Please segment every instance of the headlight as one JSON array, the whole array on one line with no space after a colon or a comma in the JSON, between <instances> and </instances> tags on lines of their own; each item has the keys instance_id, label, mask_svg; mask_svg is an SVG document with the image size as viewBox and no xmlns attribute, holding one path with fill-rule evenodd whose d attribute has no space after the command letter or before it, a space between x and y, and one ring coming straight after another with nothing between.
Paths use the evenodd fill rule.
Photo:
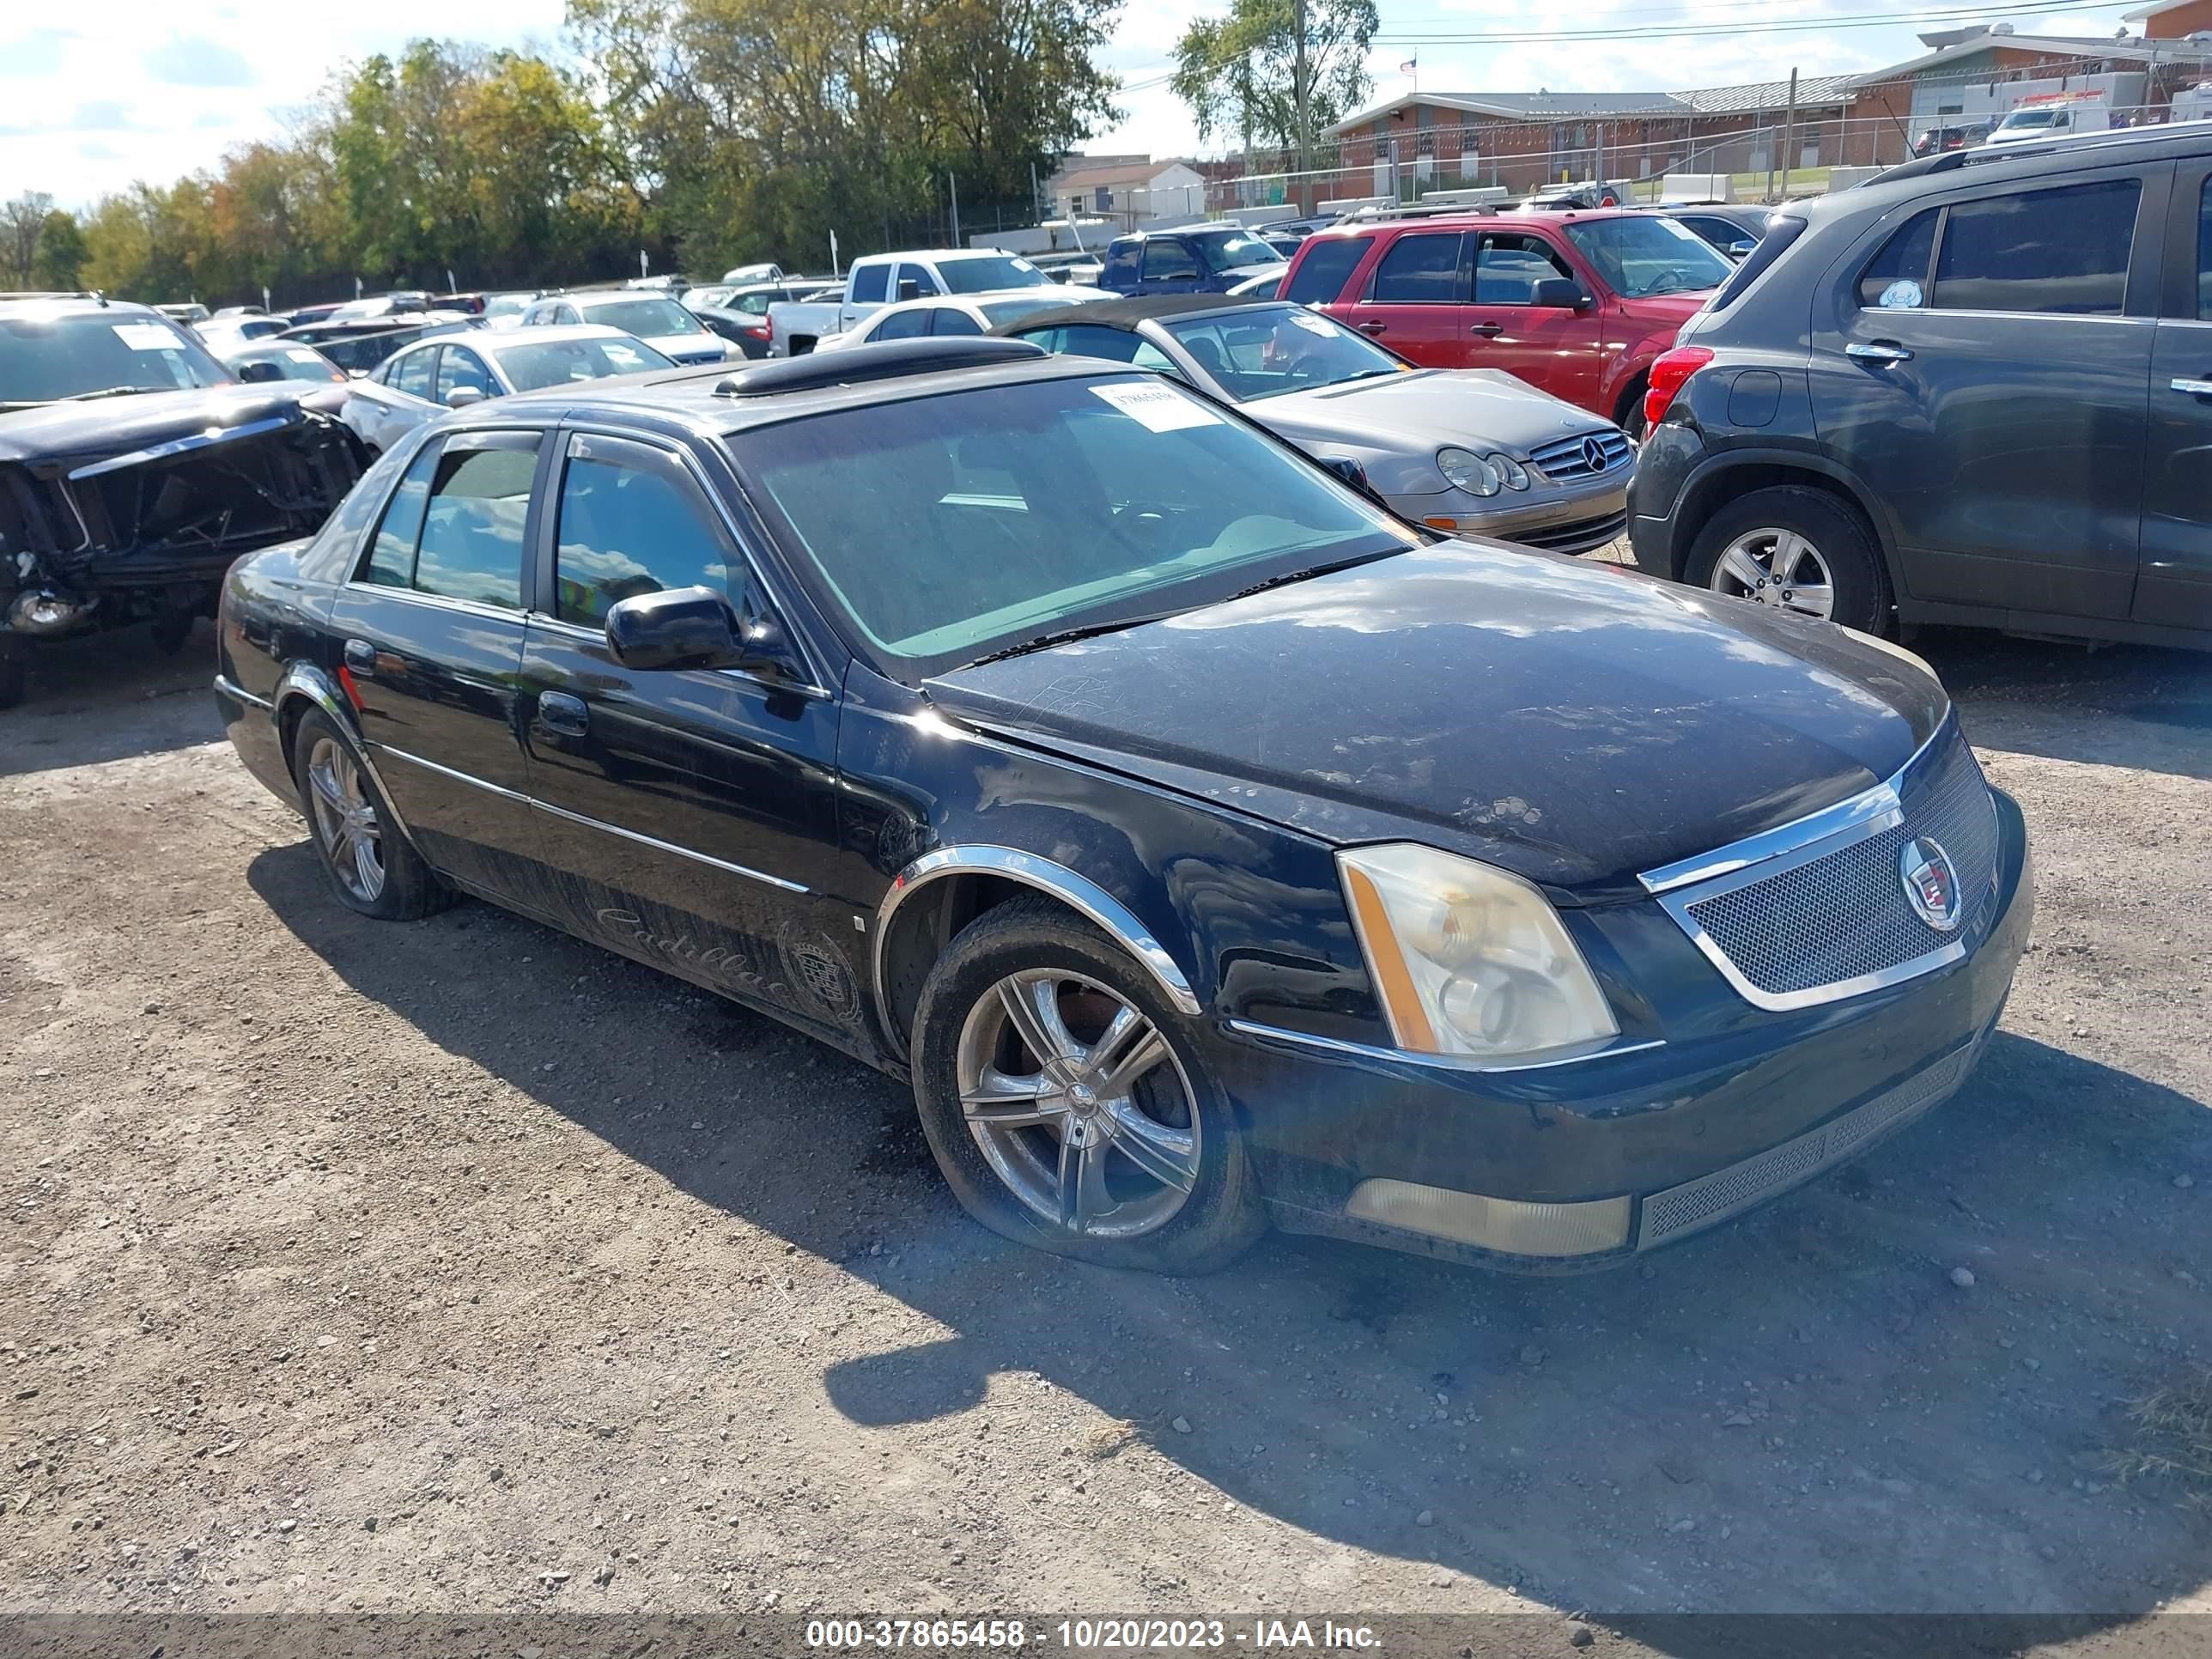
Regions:
<instances>
[{"instance_id":1,"label":"headlight","mask_svg":"<svg viewBox=\"0 0 2212 1659\"><path fill-rule=\"evenodd\" d=\"M1501 476L1506 487L1517 491L1528 489L1530 483L1529 474L1521 463L1501 453L1491 454L1485 458L1492 469Z\"/></svg>"},{"instance_id":2,"label":"headlight","mask_svg":"<svg viewBox=\"0 0 2212 1659\"><path fill-rule=\"evenodd\" d=\"M1454 447L1439 450L1436 459L1443 475L1451 484L1480 498L1497 495L1502 484L1498 472L1488 461L1469 451Z\"/></svg>"},{"instance_id":3,"label":"headlight","mask_svg":"<svg viewBox=\"0 0 2212 1659\"><path fill-rule=\"evenodd\" d=\"M1398 1047L1410 1051L1501 1059L1523 1057L1610 1038L1619 1029L1589 970L1548 901L1530 884L1486 865L1417 844L1399 843L1343 851L1337 856L1357 933Z\"/></svg>"}]
</instances>

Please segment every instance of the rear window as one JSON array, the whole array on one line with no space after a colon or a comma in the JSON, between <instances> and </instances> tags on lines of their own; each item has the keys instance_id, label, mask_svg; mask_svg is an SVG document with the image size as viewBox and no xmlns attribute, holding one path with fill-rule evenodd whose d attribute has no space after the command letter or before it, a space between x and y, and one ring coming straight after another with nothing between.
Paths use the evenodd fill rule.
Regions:
<instances>
[{"instance_id":1,"label":"rear window","mask_svg":"<svg viewBox=\"0 0 2212 1659\"><path fill-rule=\"evenodd\" d=\"M1303 258L1291 273L1281 298L1302 304L1322 305L1337 300L1354 271L1364 258L1374 239L1370 236L1314 239L1306 245Z\"/></svg>"},{"instance_id":2,"label":"rear window","mask_svg":"<svg viewBox=\"0 0 2212 1659\"><path fill-rule=\"evenodd\" d=\"M1807 222L1802 218L1778 216L1771 220L1756 249L1735 267L1733 272L1708 303L1708 312L1719 312L1733 303L1765 271L1773 265L1806 228Z\"/></svg>"},{"instance_id":3,"label":"rear window","mask_svg":"<svg viewBox=\"0 0 2212 1659\"><path fill-rule=\"evenodd\" d=\"M886 298L890 270L888 263L857 267L851 273L851 300L856 303L871 303L882 301Z\"/></svg>"}]
</instances>

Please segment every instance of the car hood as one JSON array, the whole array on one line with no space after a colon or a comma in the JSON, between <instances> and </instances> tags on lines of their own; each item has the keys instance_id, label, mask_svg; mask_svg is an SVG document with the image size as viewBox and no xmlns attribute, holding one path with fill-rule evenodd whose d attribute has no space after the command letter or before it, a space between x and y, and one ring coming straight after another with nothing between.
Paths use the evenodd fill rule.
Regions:
<instances>
[{"instance_id":1,"label":"car hood","mask_svg":"<svg viewBox=\"0 0 2212 1659\"><path fill-rule=\"evenodd\" d=\"M198 390L153 392L83 402L62 402L0 414L0 461L33 462L126 453L218 428L231 428L272 418L298 418L299 394L282 390L283 382L258 385L235 384Z\"/></svg>"},{"instance_id":2,"label":"car hood","mask_svg":"<svg viewBox=\"0 0 2212 1659\"><path fill-rule=\"evenodd\" d=\"M1437 450L1448 445L1507 451L1525 461L1534 447L1574 433L1604 430L1607 423L1500 370L1419 370L1256 399L1243 406L1245 414L1311 453L1352 453L1362 461L1374 486L1386 495L1440 493L1449 487L1433 461Z\"/></svg>"},{"instance_id":3,"label":"car hood","mask_svg":"<svg viewBox=\"0 0 2212 1659\"><path fill-rule=\"evenodd\" d=\"M943 712L1001 736L1139 776L1339 844L1407 837L1456 850L1590 900L1635 894L1634 875L1787 823L1863 791L1896 772L1940 725L1948 704L1938 684L1906 656L1833 628L1606 566L1464 541L1432 546L1106 635L949 672L926 688Z\"/></svg>"}]
</instances>

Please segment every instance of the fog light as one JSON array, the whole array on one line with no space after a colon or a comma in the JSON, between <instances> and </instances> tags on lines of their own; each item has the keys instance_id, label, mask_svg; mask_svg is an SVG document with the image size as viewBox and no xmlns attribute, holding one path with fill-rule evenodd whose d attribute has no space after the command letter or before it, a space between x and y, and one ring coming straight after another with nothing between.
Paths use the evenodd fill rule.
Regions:
<instances>
[{"instance_id":1,"label":"fog light","mask_svg":"<svg viewBox=\"0 0 2212 1659\"><path fill-rule=\"evenodd\" d=\"M1349 1216L1505 1254L1546 1257L1578 1256L1617 1249L1627 1242L1632 1203L1626 1195L1589 1201L1541 1203L1499 1199L1398 1180L1374 1179L1360 1183L1346 1206Z\"/></svg>"}]
</instances>

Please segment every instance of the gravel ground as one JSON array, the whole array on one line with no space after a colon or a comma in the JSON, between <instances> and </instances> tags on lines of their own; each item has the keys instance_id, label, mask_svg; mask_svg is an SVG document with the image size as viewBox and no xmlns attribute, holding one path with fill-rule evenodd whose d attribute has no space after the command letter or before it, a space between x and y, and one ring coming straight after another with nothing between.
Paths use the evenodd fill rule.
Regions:
<instances>
[{"instance_id":1,"label":"gravel ground","mask_svg":"<svg viewBox=\"0 0 2212 1659\"><path fill-rule=\"evenodd\" d=\"M1635 1271L1559 1280L1498 1278L1336 1244L1271 1239L1229 1273L1194 1283L1115 1276L1017 1250L966 1222L936 1176L901 1089L762 1018L482 904L403 927L356 920L323 892L300 825L216 742L204 629L173 661L104 641L57 653L27 707L0 716L0 1073L9 1225L0 1237L6 1610L1229 1611L2074 1611L2118 1620L2162 1605L2212 1612L2212 1536L2168 1485L2114 1483L2128 1399L2212 1360L2212 1068L2203 1025L2212 966L2212 659L1927 635L1993 779L2023 801L2040 875L2037 937L2000 1035L1958 1098L1856 1166Z\"/></svg>"}]
</instances>

